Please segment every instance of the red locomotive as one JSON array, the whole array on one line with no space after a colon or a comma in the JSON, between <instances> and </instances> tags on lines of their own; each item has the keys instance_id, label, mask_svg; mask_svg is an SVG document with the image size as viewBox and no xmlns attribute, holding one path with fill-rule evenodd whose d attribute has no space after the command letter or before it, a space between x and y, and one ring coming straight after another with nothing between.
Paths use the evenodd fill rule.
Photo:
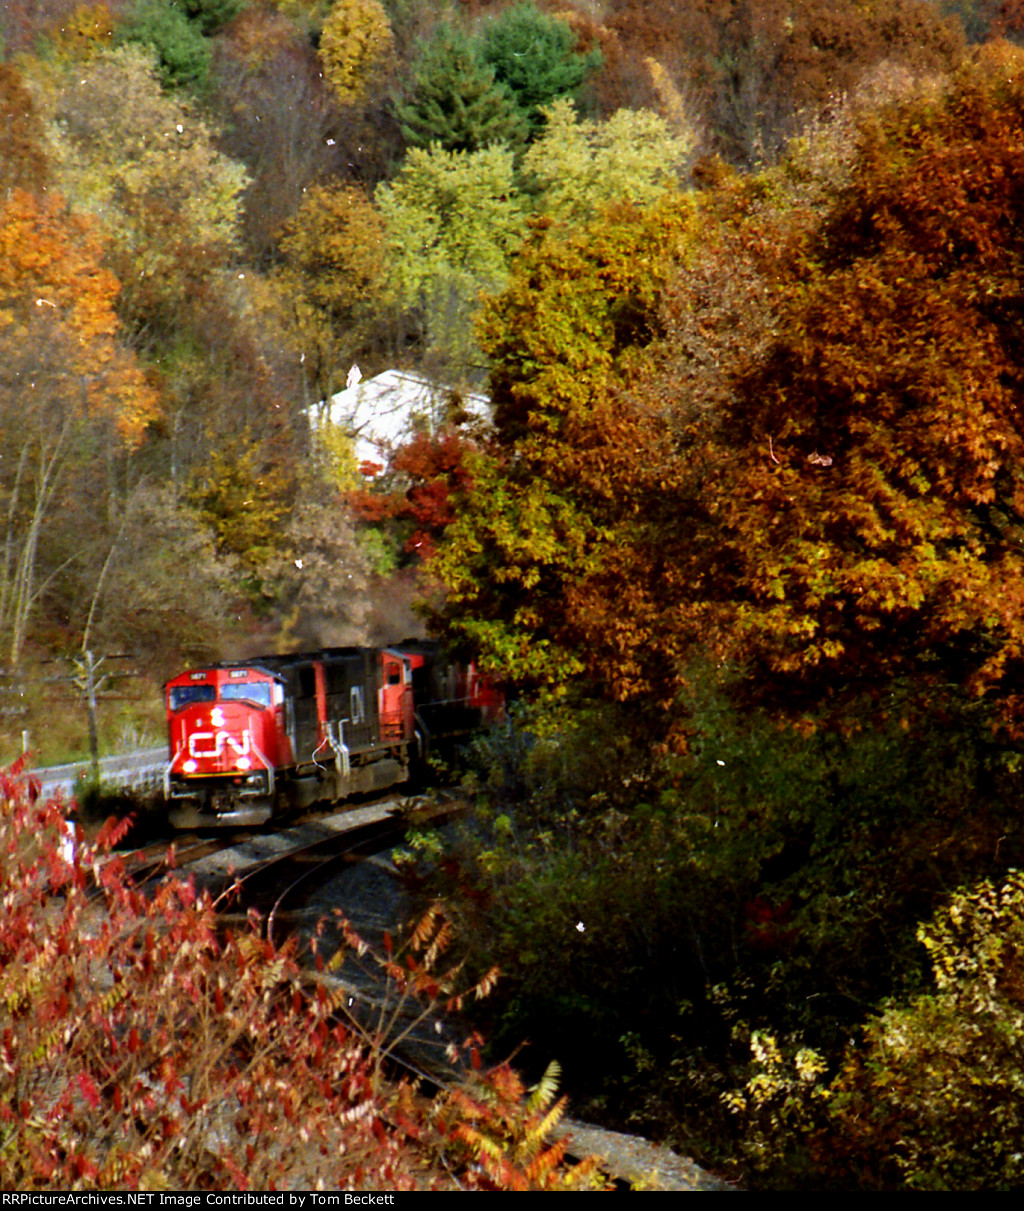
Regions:
<instances>
[{"instance_id":1,"label":"red locomotive","mask_svg":"<svg viewBox=\"0 0 1024 1211\"><path fill-rule=\"evenodd\" d=\"M176 828L262 824L273 816L320 801L333 801L407 782L413 762L426 756L437 742L463 736L493 720L502 708L502 696L478 675L474 666L448 662L432 642L407 641L390 648L331 648L309 653L260 657L183 672L165 684L170 758L164 777L171 822Z\"/></svg>"}]
</instances>

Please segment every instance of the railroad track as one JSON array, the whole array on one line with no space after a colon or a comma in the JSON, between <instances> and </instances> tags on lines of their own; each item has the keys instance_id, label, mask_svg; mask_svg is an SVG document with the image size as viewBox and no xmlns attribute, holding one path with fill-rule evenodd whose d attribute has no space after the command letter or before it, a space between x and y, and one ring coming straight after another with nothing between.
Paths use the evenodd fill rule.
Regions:
<instances>
[{"instance_id":1,"label":"railroad track","mask_svg":"<svg viewBox=\"0 0 1024 1211\"><path fill-rule=\"evenodd\" d=\"M428 995L415 988L416 978L408 968L396 968L388 948L402 945L398 922L409 922L416 911L403 892L391 862L380 857L380 850L394 844L407 824L403 820L401 829L366 828L347 834L335 852L296 874L275 899L267 918L268 937L276 946L297 935L301 949L320 956L316 978L331 988L349 1025L363 1035L381 1060L399 1064L410 1073L437 1086L457 1078L460 1073L448 1054L459 1040L452 1033L452 1020L442 1009L438 992ZM451 805L431 813L438 823L452 814ZM342 954L345 961L333 969L332 958Z\"/></svg>"},{"instance_id":2,"label":"railroad track","mask_svg":"<svg viewBox=\"0 0 1024 1211\"><path fill-rule=\"evenodd\" d=\"M172 874L193 880L216 898L231 890L230 902L219 915L226 926L247 917L253 908L262 917L269 940L278 948L293 936L314 981L315 949L326 959L316 977L336 992L342 1017L365 1037L378 1055L437 1085L456 1076L445 1051L454 1040L438 1006L422 1001L384 975L386 933L401 933L395 924L413 915L414 907L406 901L391 862L379 855L401 841L414 815L417 824L441 823L463 808L455 799L433 804L391 793L358 808L310 814L281 831L241 830L230 837L190 838L170 858L165 848L151 846L132 855L127 869L138 886ZM371 949L360 957L345 936L348 927ZM339 970L330 970L330 958L344 951L347 960Z\"/></svg>"},{"instance_id":3,"label":"railroad track","mask_svg":"<svg viewBox=\"0 0 1024 1211\"><path fill-rule=\"evenodd\" d=\"M219 915L226 926L255 909L263 919L268 939L278 948L294 934L312 969L314 937L328 956L347 948L338 916L343 914L380 954L383 937L404 915L394 869L377 855L402 840L414 811L418 824L446 819L462 807L455 801L430 805L391 793L358 808L308 814L281 831L243 829L210 837L184 835L171 844L157 843L119 855L131 880L142 889L172 875L193 880L217 899L230 890L231 898ZM411 1021L422 1015L422 1007L406 996L402 1013L394 1013L392 991L374 963L358 971L351 962L342 973L322 973L344 1000L350 1022L391 1054L396 1036L408 1035ZM443 1052L436 1029L430 1041L437 1058L432 1073L425 1072L422 1056L416 1074L438 1081ZM349 875L345 890L338 885L344 871ZM392 1024L386 1031L380 1027L385 1019Z\"/></svg>"},{"instance_id":4,"label":"railroad track","mask_svg":"<svg viewBox=\"0 0 1024 1211\"><path fill-rule=\"evenodd\" d=\"M125 870L137 887L143 887L187 867L193 863L243 842L246 838L244 833L211 837L182 836L170 841L158 842L129 851L121 855L125 863Z\"/></svg>"},{"instance_id":5,"label":"railroad track","mask_svg":"<svg viewBox=\"0 0 1024 1211\"><path fill-rule=\"evenodd\" d=\"M395 921L408 920L415 910L403 893L390 863L380 859L371 833L349 836L348 844L304 870L297 870L270 906L267 923L270 938L277 945L298 934L301 944L316 938L325 965L314 977L338 995L340 1016L365 1038L380 1064L391 1074L403 1072L417 1078L423 1091L441 1089L459 1081L465 1073L449 1052L460 1042L457 1017L442 1010L439 996L417 997L385 972L384 934L394 929ZM592 1152L605 1158L602 1167L618 1189L629 1189L635 1182L646 1188L681 1190L726 1190L731 1188L686 1158L638 1137L611 1132L576 1121L563 1120L557 1133L572 1136L568 1154L578 1160ZM349 926L371 950L362 957L350 942ZM346 961L336 972L330 969L329 957L343 949ZM339 911L349 925L337 920Z\"/></svg>"}]
</instances>

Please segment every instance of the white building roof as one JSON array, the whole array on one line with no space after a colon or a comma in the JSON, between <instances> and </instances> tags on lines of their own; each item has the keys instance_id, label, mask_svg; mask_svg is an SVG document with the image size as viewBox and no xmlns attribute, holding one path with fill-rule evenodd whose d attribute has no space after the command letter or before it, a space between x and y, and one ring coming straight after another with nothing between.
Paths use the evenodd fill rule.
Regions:
<instances>
[{"instance_id":1,"label":"white building roof","mask_svg":"<svg viewBox=\"0 0 1024 1211\"><path fill-rule=\"evenodd\" d=\"M458 391L405 371L389 370L362 382L357 367L353 367L346 389L334 395L328 402L308 409L312 428L326 421L347 430L355 440L357 460L387 465L394 449L419 431L435 432L449 419L454 408L473 417L489 422L491 418L490 400L486 395Z\"/></svg>"}]
</instances>

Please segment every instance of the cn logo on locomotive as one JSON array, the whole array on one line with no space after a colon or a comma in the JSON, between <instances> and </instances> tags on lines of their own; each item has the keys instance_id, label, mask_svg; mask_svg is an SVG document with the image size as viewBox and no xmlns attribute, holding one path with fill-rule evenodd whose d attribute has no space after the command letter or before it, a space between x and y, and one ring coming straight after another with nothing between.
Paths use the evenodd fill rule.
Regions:
<instances>
[{"instance_id":1,"label":"cn logo on locomotive","mask_svg":"<svg viewBox=\"0 0 1024 1211\"><path fill-rule=\"evenodd\" d=\"M188 745L190 755L195 758L213 758L220 757L224 751L225 745L229 745L238 757L247 756L251 750L251 731L247 729L242 732L241 744L229 733L224 731L210 732L195 732L190 735ZM210 739L213 743L213 748L204 748L200 746Z\"/></svg>"}]
</instances>

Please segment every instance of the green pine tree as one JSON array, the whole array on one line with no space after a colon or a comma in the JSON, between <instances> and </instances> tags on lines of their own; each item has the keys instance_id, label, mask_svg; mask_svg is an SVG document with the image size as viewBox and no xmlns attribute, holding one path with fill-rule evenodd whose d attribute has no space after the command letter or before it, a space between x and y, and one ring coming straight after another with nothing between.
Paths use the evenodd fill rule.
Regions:
<instances>
[{"instance_id":1,"label":"green pine tree","mask_svg":"<svg viewBox=\"0 0 1024 1211\"><path fill-rule=\"evenodd\" d=\"M463 32L446 24L440 25L423 49L413 76L413 91L409 101L396 105L396 114L403 134L410 146L425 148L436 142L446 151L475 151L496 143L515 145L525 138L525 122L508 90L495 82L494 68L482 61L475 46Z\"/></svg>"},{"instance_id":2,"label":"green pine tree","mask_svg":"<svg viewBox=\"0 0 1024 1211\"><path fill-rule=\"evenodd\" d=\"M184 0L184 9L190 20L197 24L203 34L208 36L216 33L236 17L244 8L244 0Z\"/></svg>"},{"instance_id":3,"label":"green pine tree","mask_svg":"<svg viewBox=\"0 0 1024 1211\"><path fill-rule=\"evenodd\" d=\"M211 56L211 49L198 24L192 23L184 11L168 0L140 0L129 13L117 36L117 42L130 42L152 46L156 53L160 77L165 87L192 89L200 87L208 74Z\"/></svg>"},{"instance_id":4,"label":"green pine tree","mask_svg":"<svg viewBox=\"0 0 1024 1211\"><path fill-rule=\"evenodd\" d=\"M542 12L530 1L506 9L484 29L482 37L482 58L494 68L496 80L507 87L535 131L544 122L539 108L561 97L575 95L582 84L603 65L603 56L598 48L585 53L579 52L577 35L563 18Z\"/></svg>"}]
</instances>

